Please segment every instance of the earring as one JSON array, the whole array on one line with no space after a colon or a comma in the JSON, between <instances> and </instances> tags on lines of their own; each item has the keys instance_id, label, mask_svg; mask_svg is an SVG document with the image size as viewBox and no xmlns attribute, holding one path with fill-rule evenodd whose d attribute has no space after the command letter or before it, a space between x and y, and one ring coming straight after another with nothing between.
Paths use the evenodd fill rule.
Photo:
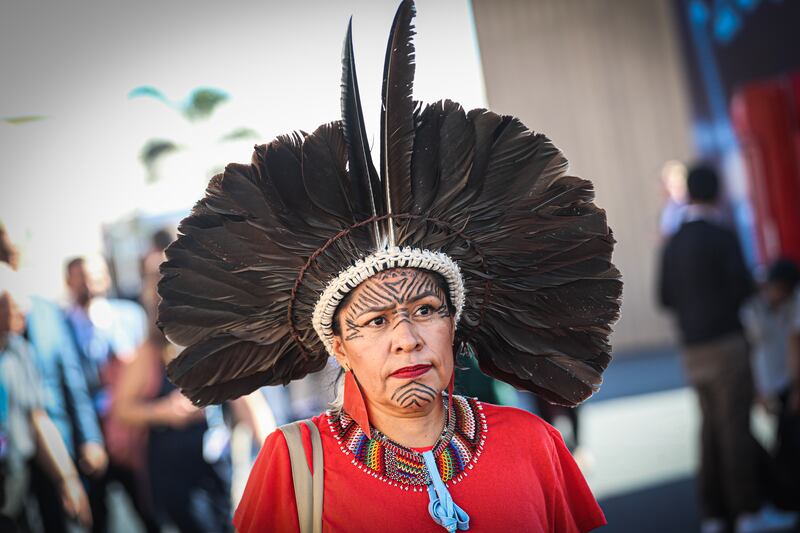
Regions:
<instances>
[{"instance_id":1,"label":"earring","mask_svg":"<svg viewBox=\"0 0 800 533\"><path fill-rule=\"evenodd\" d=\"M348 370L345 374L344 379L343 409L362 429L368 438L371 438L371 433L368 415L364 398L362 392L353 372Z\"/></svg>"},{"instance_id":2,"label":"earring","mask_svg":"<svg viewBox=\"0 0 800 533\"><path fill-rule=\"evenodd\" d=\"M452 408L454 391L455 369L454 369L449 382L447 390L448 394L448 413L452 412Z\"/></svg>"}]
</instances>

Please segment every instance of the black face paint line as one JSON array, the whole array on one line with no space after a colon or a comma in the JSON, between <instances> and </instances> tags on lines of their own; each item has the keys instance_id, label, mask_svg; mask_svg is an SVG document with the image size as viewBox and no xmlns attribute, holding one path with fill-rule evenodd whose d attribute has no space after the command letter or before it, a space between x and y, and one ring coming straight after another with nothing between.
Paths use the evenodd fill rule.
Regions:
<instances>
[{"instance_id":1,"label":"black face paint line","mask_svg":"<svg viewBox=\"0 0 800 533\"><path fill-rule=\"evenodd\" d=\"M415 406L420 406L432 402L436 396L436 391L432 388L422 383L416 381L412 381L397 388L390 398L404 408Z\"/></svg>"},{"instance_id":2,"label":"black face paint line","mask_svg":"<svg viewBox=\"0 0 800 533\"><path fill-rule=\"evenodd\" d=\"M345 327L346 335L344 338L345 341L351 341L356 339L364 337L360 330L360 326L354 322L351 318L347 317L345 319Z\"/></svg>"}]
</instances>

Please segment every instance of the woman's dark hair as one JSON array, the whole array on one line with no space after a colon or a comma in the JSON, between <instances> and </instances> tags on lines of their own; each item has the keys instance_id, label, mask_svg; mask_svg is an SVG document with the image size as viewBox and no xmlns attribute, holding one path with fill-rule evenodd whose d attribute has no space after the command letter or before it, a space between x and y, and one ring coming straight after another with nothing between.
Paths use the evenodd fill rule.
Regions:
<instances>
[{"instance_id":1,"label":"woman's dark hair","mask_svg":"<svg viewBox=\"0 0 800 533\"><path fill-rule=\"evenodd\" d=\"M434 280L437 286L445 294L446 304L452 316L455 312L455 308L452 302L449 289L449 285L443 276L437 272L424 269L417 269L431 276ZM341 335L341 329L339 319L340 311L345 308L350 301L355 290L353 288L342 300L337 307L333 317L332 330L335 336Z\"/></svg>"}]
</instances>

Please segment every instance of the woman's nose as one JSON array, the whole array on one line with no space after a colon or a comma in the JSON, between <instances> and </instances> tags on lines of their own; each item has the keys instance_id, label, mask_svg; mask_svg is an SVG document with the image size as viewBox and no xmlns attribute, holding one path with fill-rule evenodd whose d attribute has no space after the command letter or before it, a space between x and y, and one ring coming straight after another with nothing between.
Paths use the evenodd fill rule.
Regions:
<instances>
[{"instance_id":1,"label":"woman's nose","mask_svg":"<svg viewBox=\"0 0 800 533\"><path fill-rule=\"evenodd\" d=\"M423 342L421 336L418 334L416 326L407 318L401 318L393 327L393 342L392 351L395 353L403 353L416 351L422 347Z\"/></svg>"}]
</instances>

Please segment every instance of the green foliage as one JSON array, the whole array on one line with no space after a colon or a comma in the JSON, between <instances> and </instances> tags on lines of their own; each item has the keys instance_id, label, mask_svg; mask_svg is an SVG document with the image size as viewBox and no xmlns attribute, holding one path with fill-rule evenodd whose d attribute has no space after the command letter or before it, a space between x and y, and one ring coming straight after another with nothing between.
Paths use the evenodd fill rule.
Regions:
<instances>
[{"instance_id":1,"label":"green foliage","mask_svg":"<svg viewBox=\"0 0 800 533\"><path fill-rule=\"evenodd\" d=\"M132 99L141 97L154 99L181 113L181 115L191 122L208 119L218 106L230 98L228 93L220 89L205 87L199 87L195 89L181 102L175 102L170 100L159 90L154 87L144 85L132 89L128 94L128 98ZM151 183L156 181L159 177L156 171L156 165L159 160L166 155L183 148L169 139L149 139L140 152L140 158L148 172L147 181ZM240 127L218 138L219 142L233 141L259 137L258 133L250 128Z\"/></svg>"},{"instance_id":2,"label":"green foliage","mask_svg":"<svg viewBox=\"0 0 800 533\"><path fill-rule=\"evenodd\" d=\"M140 158L147 169L148 173L147 181L151 183L157 180L157 175L155 171L155 166L158 160L163 156L178 150L179 146L170 140L158 139L152 139L147 141L140 153Z\"/></svg>"},{"instance_id":3,"label":"green foliage","mask_svg":"<svg viewBox=\"0 0 800 533\"><path fill-rule=\"evenodd\" d=\"M9 117L4 117L0 118L0 121L12 125L17 125L44 120L47 117L39 115L25 115L21 116Z\"/></svg>"},{"instance_id":4,"label":"green foliage","mask_svg":"<svg viewBox=\"0 0 800 533\"><path fill-rule=\"evenodd\" d=\"M220 103L227 101L229 97L228 94L220 90L211 88L198 88L193 91L183 108L183 112L186 117L191 120L202 119L208 118Z\"/></svg>"},{"instance_id":5,"label":"green foliage","mask_svg":"<svg viewBox=\"0 0 800 533\"><path fill-rule=\"evenodd\" d=\"M128 92L128 98L131 99L139 97L148 97L156 99L161 101L169 105L171 105L168 99L164 96L162 92L155 88L151 86L140 86Z\"/></svg>"},{"instance_id":6,"label":"green foliage","mask_svg":"<svg viewBox=\"0 0 800 533\"><path fill-rule=\"evenodd\" d=\"M219 138L221 142L230 141L241 140L249 138L258 138L259 134L253 129L244 127L240 127Z\"/></svg>"}]
</instances>

